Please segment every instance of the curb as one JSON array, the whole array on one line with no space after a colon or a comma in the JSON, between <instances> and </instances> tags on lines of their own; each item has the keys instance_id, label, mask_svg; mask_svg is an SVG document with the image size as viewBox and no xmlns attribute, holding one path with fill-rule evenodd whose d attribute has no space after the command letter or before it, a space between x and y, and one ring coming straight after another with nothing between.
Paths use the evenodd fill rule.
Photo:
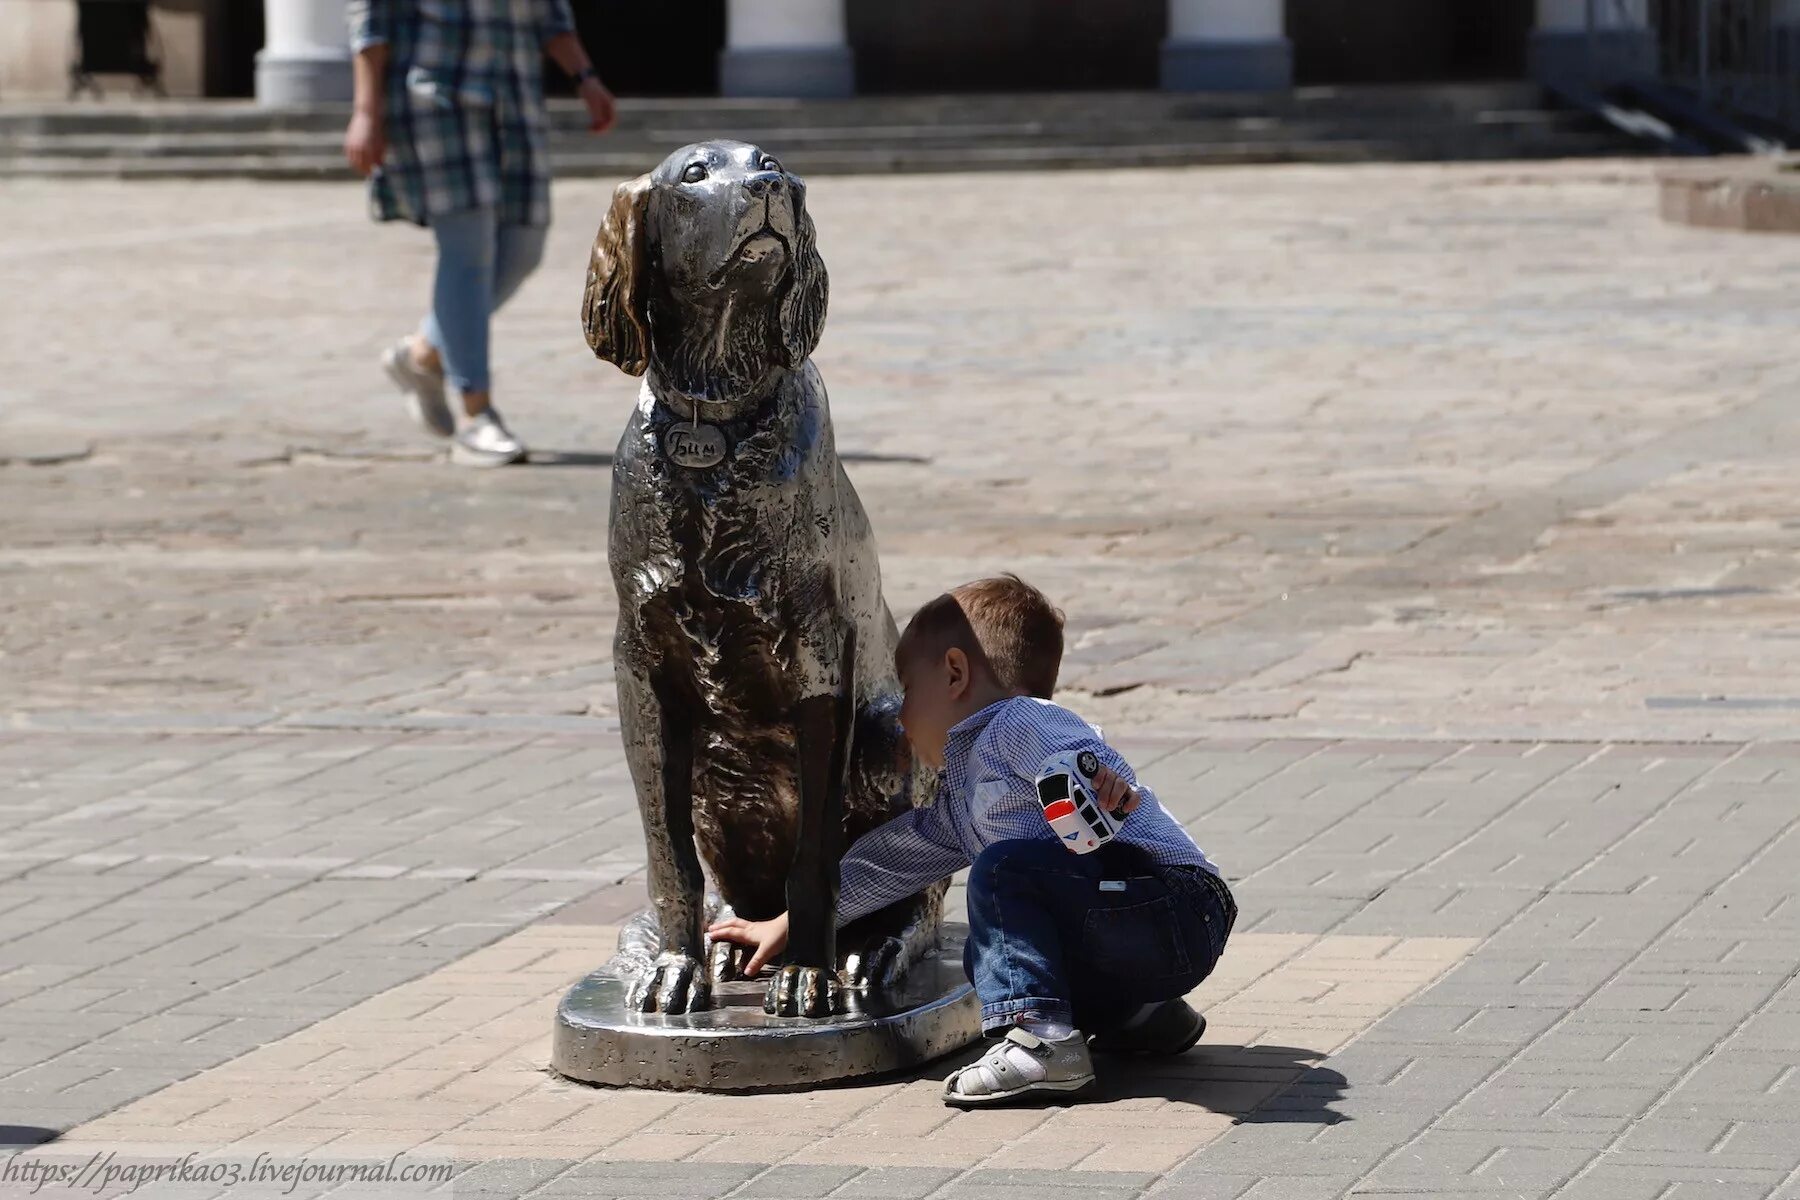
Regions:
<instances>
[{"instance_id":1,"label":"curb","mask_svg":"<svg viewBox=\"0 0 1800 1200\"><path fill-rule=\"evenodd\" d=\"M1667 221L1698 227L1753 232L1800 233L1800 158L1758 158L1729 159L1666 171L1658 177L1660 215Z\"/></svg>"}]
</instances>

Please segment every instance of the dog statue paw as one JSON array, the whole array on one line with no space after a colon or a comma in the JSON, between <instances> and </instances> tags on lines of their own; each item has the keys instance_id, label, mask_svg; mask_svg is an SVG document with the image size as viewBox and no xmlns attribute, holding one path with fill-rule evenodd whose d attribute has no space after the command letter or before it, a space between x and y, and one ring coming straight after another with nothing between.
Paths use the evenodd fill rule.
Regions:
<instances>
[{"instance_id":1,"label":"dog statue paw","mask_svg":"<svg viewBox=\"0 0 1800 1200\"><path fill-rule=\"evenodd\" d=\"M646 971L636 979L630 993L630 1004L637 1012L676 1015L707 1010L710 1006L710 992L705 965L693 957L675 952L665 952L658 955Z\"/></svg>"},{"instance_id":2,"label":"dog statue paw","mask_svg":"<svg viewBox=\"0 0 1800 1200\"><path fill-rule=\"evenodd\" d=\"M829 968L806 967L790 964L780 968L769 982L764 1001L765 1012L779 1016L826 1017L843 1009L843 984L837 972Z\"/></svg>"},{"instance_id":3,"label":"dog statue paw","mask_svg":"<svg viewBox=\"0 0 1800 1200\"><path fill-rule=\"evenodd\" d=\"M748 979L747 967L755 952L755 948L726 941L717 941L712 944L710 955L713 979L717 984Z\"/></svg>"},{"instance_id":4,"label":"dog statue paw","mask_svg":"<svg viewBox=\"0 0 1800 1200\"><path fill-rule=\"evenodd\" d=\"M896 936L880 936L853 948L843 958L843 976L847 987L863 992L893 988L903 976L908 960L906 943Z\"/></svg>"}]
</instances>

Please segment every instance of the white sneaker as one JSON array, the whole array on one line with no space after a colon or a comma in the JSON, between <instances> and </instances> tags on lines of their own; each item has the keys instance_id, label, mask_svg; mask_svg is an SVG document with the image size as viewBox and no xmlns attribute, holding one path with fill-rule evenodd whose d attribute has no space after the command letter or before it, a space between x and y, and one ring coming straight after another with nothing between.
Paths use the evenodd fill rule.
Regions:
<instances>
[{"instance_id":1,"label":"white sneaker","mask_svg":"<svg viewBox=\"0 0 1800 1200\"><path fill-rule=\"evenodd\" d=\"M446 397L443 373L432 373L419 368L413 360L409 338L403 338L383 353L381 361L384 370L396 387L405 394L408 412L428 433L441 438L451 438L456 428Z\"/></svg>"},{"instance_id":2,"label":"white sneaker","mask_svg":"<svg viewBox=\"0 0 1800 1200\"><path fill-rule=\"evenodd\" d=\"M1015 1027L974 1063L955 1072L946 1081L943 1098L947 1106L970 1107L998 1104L1036 1094L1068 1094L1081 1091L1093 1083L1095 1078L1084 1035L1077 1030L1062 1039L1044 1039Z\"/></svg>"},{"instance_id":3,"label":"white sneaker","mask_svg":"<svg viewBox=\"0 0 1800 1200\"><path fill-rule=\"evenodd\" d=\"M451 459L457 464L481 467L496 467L518 462L526 458L527 453L524 447L505 427L496 411L490 408L480 414L467 418L452 440Z\"/></svg>"}]
</instances>

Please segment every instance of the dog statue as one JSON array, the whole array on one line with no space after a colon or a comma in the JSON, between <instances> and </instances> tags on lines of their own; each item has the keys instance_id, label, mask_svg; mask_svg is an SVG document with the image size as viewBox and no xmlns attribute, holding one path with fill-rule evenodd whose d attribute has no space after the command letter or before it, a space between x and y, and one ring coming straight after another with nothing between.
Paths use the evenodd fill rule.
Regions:
<instances>
[{"instance_id":1,"label":"dog statue","mask_svg":"<svg viewBox=\"0 0 1800 1200\"><path fill-rule=\"evenodd\" d=\"M914 765L898 724L894 623L882 596L876 548L866 514L837 457L822 378L809 360L822 332L829 287L801 181L756 145L714 140L679 149L652 172L618 187L593 247L581 314L589 347L644 383L615 457L608 551L620 605L614 660L624 741L648 842L651 940L629 994L635 1010L676 1014L709 1008L712 982L740 978L748 951L720 942L707 963L705 873L734 912L750 920L790 913L790 945L766 992L764 1009L778 1015L822 1016L840 1010L862 989L889 985L937 940L943 884L845 928L840 946L835 916L839 861L849 842L914 802Z\"/></svg>"}]
</instances>

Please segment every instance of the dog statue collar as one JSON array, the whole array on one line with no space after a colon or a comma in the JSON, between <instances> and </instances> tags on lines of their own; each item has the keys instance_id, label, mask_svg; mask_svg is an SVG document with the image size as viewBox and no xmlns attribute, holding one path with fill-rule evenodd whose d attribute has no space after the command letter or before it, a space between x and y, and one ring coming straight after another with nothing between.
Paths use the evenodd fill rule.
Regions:
<instances>
[{"instance_id":1,"label":"dog statue collar","mask_svg":"<svg viewBox=\"0 0 1800 1200\"><path fill-rule=\"evenodd\" d=\"M728 447L725 433L716 426L694 422L676 422L664 432L661 443L665 457L676 465L693 469L703 469L715 466L725 459Z\"/></svg>"},{"instance_id":2,"label":"dog statue collar","mask_svg":"<svg viewBox=\"0 0 1800 1200\"><path fill-rule=\"evenodd\" d=\"M707 399L677 392L670 395L658 395L658 404L674 418L658 437L664 458L678 466L698 470L718 466L731 451L732 437L726 430L734 425L742 426L741 419L730 419L717 424L702 420L706 405L717 403Z\"/></svg>"}]
</instances>

